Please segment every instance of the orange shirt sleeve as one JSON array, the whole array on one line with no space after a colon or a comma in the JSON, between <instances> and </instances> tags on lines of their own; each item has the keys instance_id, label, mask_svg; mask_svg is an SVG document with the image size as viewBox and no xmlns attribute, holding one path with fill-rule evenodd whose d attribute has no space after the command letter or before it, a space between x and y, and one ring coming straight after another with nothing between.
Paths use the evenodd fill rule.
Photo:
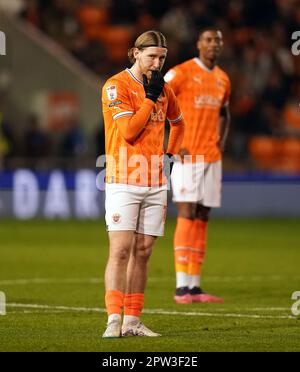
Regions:
<instances>
[{"instance_id":1,"label":"orange shirt sleeve","mask_svg":"<svg viewBox=\"0 0 300 372\"><path fill-rule=\"evenodd\" d=\"M174 93L172 89L169 89L169 97L167 114L167 118L170 124L170 131L169 140L167 148L167 153L177 154L181 146L182 141L184 136L184 131L185 127L181 112L176 98Z\"/></svg>"},{"instance_id":2,"label":"orange shirt sleeve","mask_svg":"<svg viewBox=\"0 0 300 372\"><path fill-rule=\"evenodd\" d=\"M145 98L140 108L134 115L130 116L124 116L117 119L117 124L120 131L125 140L130 143L134 142L142 131L147 123L149 119L154 106L155 105L153 101L147 98Z\"/></svg>"},{"instance_id":3,"label":"orange shirt sleeve","mask_svg":"<svg viewBox=\"0 0 300 372\"><path fill-rule=\"evenodd\" d=\"M113 120L116 120L116 118L124 116L130 116L134 113L128 93L127 89L126 84L119 80L115 79L109 79L105 84L102 90L102 96L103 112L110 114Z\"/></svg>"},{"instance_id":4,"label":"orange shirt sleeve","mask_svg":"<svg viewBox=\"0 0 300 372\"><path fill-rule=\"evenodd\" d=\"M147 123L155 104L152 100L145 98L139 110L135 112L132 106L131 100L128 93L128 88L125 83L119 80L110 79L104 86L102 92L103 112L109 112L115 125L117 125L121 134L128 143L133 143L139 135Z\"/></svg>"},{"instance_id":5,"label":"orange shirt sleeve","mask_svg":"<svg viewBox=\"0 0 300 372\"><path fill-rule=\"evenodd\" d=\"M165 80L170 86L173 90L176 96L177 96L180 90L182 84L184 80L184 74L182 70L181 70L179 66L176 66L168 71L164 78Z\"/></svg>"}]
</instances>

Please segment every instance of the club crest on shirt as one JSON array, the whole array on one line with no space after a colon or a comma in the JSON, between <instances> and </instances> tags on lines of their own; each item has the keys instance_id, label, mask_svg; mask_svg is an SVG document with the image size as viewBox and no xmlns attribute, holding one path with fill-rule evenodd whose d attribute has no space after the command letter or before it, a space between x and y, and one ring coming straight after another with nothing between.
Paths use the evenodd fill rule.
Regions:
<instances>
[{"instance_id":1,"label":"club crest on shirt","mask_svg":"<svg viewBox=\"0 0 300 372\"><path fill-rule=\"evenodd\" d=\"M117 89L116 85L113 85L106 88L106 89L108 100L112 101L116 99L117 97Z\"/></svg>"}]
</instances>

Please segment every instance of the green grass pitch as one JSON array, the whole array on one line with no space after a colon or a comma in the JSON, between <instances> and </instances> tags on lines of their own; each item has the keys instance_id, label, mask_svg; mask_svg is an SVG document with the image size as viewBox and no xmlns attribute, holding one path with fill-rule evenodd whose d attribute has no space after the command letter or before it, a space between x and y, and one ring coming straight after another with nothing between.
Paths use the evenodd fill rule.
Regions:
<instances>
[{"instance_id":1,"label":"green grass pitch","mask_svg":"<svg viewBox=\"0 0 300 372\"><path fill-rule=\"evenodd\" d=\"M207 291L225 298L224 304L202 304L178 305L173 302L174 284L174 270L172 246L172 237L176 222L170 218L167 222L165 237L158 239L150 262L149 279L146 293L143 320L147 326L155 331L162 333L162 337L153 339L136 337L107 340L101 338L105 326L103 273L108 252L108 242L103 221L0 221L0 290L6 294L7 314L0 316L0 351L166 351L300 351L300 316L294 316L291 311L293 292L300 291L300 221L267 219L249 220L229 220L217 219L210 221L207 257L203 272L203 288Z\"/></svg>"}]
</instances>

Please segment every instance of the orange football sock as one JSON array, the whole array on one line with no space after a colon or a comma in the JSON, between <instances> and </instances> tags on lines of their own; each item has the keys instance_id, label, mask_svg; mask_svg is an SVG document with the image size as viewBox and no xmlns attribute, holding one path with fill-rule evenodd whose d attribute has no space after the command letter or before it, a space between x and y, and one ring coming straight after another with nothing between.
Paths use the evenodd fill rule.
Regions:
<instances>
[{"instance_id":1,"label":"orange football sock","mask_svg":"<svg viewBox=\"0 0 300 372\"><path fill-rule=\"evenodd\" d=\"M190 253L188 267L188 274L191 276L200 276L202 267L204 260L206 251L207 231L207 221L196 219L193 224L193 227L191 232L192 246Z\"/></svg>"},{"instance_id":2,"label":"orange football sock","mask_svg":"<svg viewBox=\"0 0 300 372\"><path fill-rule=\"evenodd\" d=\"M174 252L175 258L176 284L177 288L181 287L188 286L188 263L190 251L191 243L190 236L191 238L191 230L193 226L193 220L188 219L180 217L177 217L177 223L176 228L174 236Z\"/></svg>"},{"instance_id":3,"label":"orange football sock","mask_svg":"<svg viewBox=\"0 0 300 372\"><path fill-rule=\"evenodd\" d=\"M144 306L144 293L133 293L129 294L125 294L124 301L124 315L128 315L133 316L140 317L142 310Z\"/></svg>"},{"instance_id":4,"label":"orange football sock","mask_svg":"<svg viewBox=\"0 0 300 372\"><path fill-rule=\"evenodd\" d=\"M118 314L122 315L122 311L124 302L124 295L125 294L120 291L116 290L107 290L105 296L105 302L108 316L109 315L114 314Z\"/></svg>"}]
</instances>

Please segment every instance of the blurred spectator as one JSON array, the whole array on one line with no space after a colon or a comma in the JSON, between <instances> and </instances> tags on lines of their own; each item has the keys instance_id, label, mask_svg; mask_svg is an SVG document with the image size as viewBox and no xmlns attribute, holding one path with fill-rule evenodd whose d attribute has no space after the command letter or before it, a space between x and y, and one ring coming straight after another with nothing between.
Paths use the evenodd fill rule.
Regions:
<instances>
[{"instance_id":1,"label":"blurred spectator","mask_svg":"<svg viewBox=\"0 0 300 372\"><path fill-rule=\"evenodd\" d=\"M7 168L9 167L9 159L15 155L16 153L17 146L16 145L16 137L9 123L5 120L2 112L0 110L0 167Z\"/></svg>"},{"instance_id":2,"label":"blurred spectator","mask_svg":"<svg viewBox=\"0 0 300 372\"><path fill-rule=\"evenodd\" d=\"M105 154L105 142L104 127L99 125L96 130L95 133L95 141L96 155L97 157L101 155Z\"/></svg>"},{"instance_id":3,"label":"blurred spectator","mask_svg":"<svg viewBox=\"0 0 300 372\"><path fill-rule=\"evenodd\" d=\"M72 40L78 31L79 27L78 19L76 15L77 5L77 1L67 0L54 0L52 1L40 1L40 26L43 31L62 45L68 49L69 49Z\"/></svg>"},{"instance_id":4,"label":"blurred spectator","mask_svg":"<svg viewBox=\"0 0 300 372\"><path fill-rule=\"evenodd\" d=\"M21 17L22 17L28 22L37 27L40 27L41 23L41 13L39 7L39 1L37 0L27 0L26 2L26 6L20 13Z\"/></svg>"},{"instance_id":5,"label":"blurred spectator","mask_svg":"<svg viewBox=\"0 0 300 372\"><path fill-rule=\"evenodd\" d=\"M290 93L291 93L283 109L283 117L286 131L288 134L300 137L300 79L294 82L291 87Z\"/></svg>"},{"instance_id":6,"label":"blurred spectator","mask_svg":"<svg viewBox=\"0 0 300 372\"><path fill-rule=\"evenodd\" d=\"M88 41L85 35L81 33L78 33L72 42L70 46L70 50L73 55L80 60L87 66L96 72L100 75L104 75L109 68L109 63L107 59L106 54L103 48L97 41Z\"/></svg>"},{"instance_id":7,"label":"blurred spectator","mask_svg":"<svg viewBox=\"0 0 300 372\"><path fill-rule=\"evenodd\" d=\"M28 120L28 127L25 133L24 138L24 146L25 150L24 153L26 157L33 159L39 159L45 157L49 155L50 145L49 137L47 135L44 130L41 129L37 118L35 115L31 115Z\"/></svg>"},{"instance_id":8,"label":"blurred spectator","mask_svg":"<svg viewBox=\"0 0 300 372\"><path fill-rule=\"evenodd\" d=\"M133 24L136 22L137 16L137 8L135 5L135 1L133 0L112 0L111 3L110 7L111 21L113 24Z\"/></svg>"},{"instance_id":9,"label":"blurred spectator","mask_svg":"<svg viewBox=\"0 0 300 372\"><path fill-rule=\"evenodd\" d=\"M280 110L282 109L285 103L288 93L287 80L282 78L283 76L278 69L274 68L274 69L269 71L269 74L263 91L261 97L261 101L264 103L268 103Z\"/></svg>"},{"instance_id":10,"label":"blurred spectator","mask_svg":"<svg viewBox=\"0 0 300 372\"><path fill-rule=\"evenodd\" d=\"M84 133L81 126L76 118L70 118L66 124L66 129L62 137L61 144L61 155L66 158L77 158L84 154L85 146L85 140Z\"/></svg>"}]
</instances>

